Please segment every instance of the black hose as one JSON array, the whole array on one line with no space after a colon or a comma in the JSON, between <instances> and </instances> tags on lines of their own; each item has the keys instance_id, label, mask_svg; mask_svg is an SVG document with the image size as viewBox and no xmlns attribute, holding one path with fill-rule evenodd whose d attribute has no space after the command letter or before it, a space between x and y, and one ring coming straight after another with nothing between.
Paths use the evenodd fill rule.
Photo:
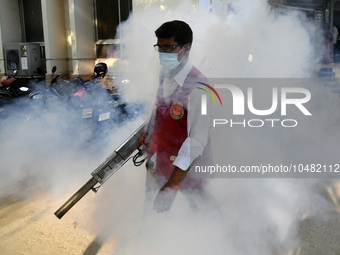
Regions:
<instances>
[{"instance_id":1,"label":"black hose","mask_svg":"<svg viewBox=\"0 0 340 255\"><path fill-rule=\"evenodd\" d=\"M135 166L137 167L143 164L144 162L147 158L146 156L144 159L137 161L138 159L139 158L143 156L144 152L140 149L138 147L138 153L136 153L133 157L133 159L132 159Z\"/></svg>"}]
</instances>

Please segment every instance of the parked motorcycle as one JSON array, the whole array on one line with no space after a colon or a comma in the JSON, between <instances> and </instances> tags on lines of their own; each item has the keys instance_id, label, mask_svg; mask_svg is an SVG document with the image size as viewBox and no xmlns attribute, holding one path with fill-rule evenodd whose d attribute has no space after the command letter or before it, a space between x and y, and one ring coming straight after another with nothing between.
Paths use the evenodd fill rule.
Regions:
<instances>
[{"instance_id":1,"label":"parked motorcycle","mask_svg":"<svg viewBox=\"0 0 340 255\"><path fill-rule=\"evenodd\" d=\"M5 76L1 77L1 83L0 96L2 97L15 98L27 96L33 89L30 87L23 83L23 80L19 80L15 78L18 72L17 70L13 70L13 75Z\"/></svg>"},{"instance_id":2,"label":"parked motorcycle","mask_svg":"<svg viewBox=\"0 0 340 255\"><path fill-rule=\"evenodd\" d=\"M47 128L55 128L63 134L60 139L66 146L69 142L73 142L71 138L75 136L70 131L76 126L80 126L79 120L75 117L77 113L71 102L73 94L77 87L72 84L68 81L61 79L60 75L54 76L57 69L55 65L52 69L52 79L50 83L46 88L45 84L36 87L36 89L31 93L29 95L35 110L35 114L34 118Z\"/></svg>"},{"instance_id":3,"label":"parked motorcycle","mask_svg":"<svg viewBox=\"0 0 340 255\"><path fill-rule=\"evenodd\" d=\"M32 91L32 88L28 86L21 80L19 80L15 78L17 74L17 70L14 70L13 75L5 76L4 75L1 79L0 94L0 113L1 111L0 119L7 118L10 113L9 109L14 107L14 103L18 101L18 99L22 99L20 101L27 104L27 100L26 96Z\"/></svg>"},{"instance_id":4,"label":"parked motorcycle","mask_svg":"<svg viewBox=\"0 0 340 255\"><path fill-rule=\"evenodd\" d=\"M53 78L54 74L55 73L57 69L55 65L52 69L52 79L49 86L45 87L45 84L38 86L36 86L34 90L27 96L33 100L33 101L41 103L42 102L46 103L49 99L54 98L59 98L63 95L60 93L60 89L59 89L55 86L57 82L60 77L60 75L58 75Z\"/></svg>"},{"instance_id":5,"label":"parked motorcycle","mask_svg":"<svg viewBox=\"0 0 340 255\"><path fill-rule=\"evenodd\" d=\"M84 82L79 90L75 92L72 101L74 106L78 106L81 111L80 115L81 115L83 125L91 132L91 140L101 140L106 138L113 129L118 127L124 123L128 115L125 109L126 105L122 100L120 94L111 90L96 85L101 82L107 73L107 65L104 63L97 63L94 68L94 75L92 76L92 80Z\"/></svg>"},{"instance_id":6,"label":"parked motorcycle","mask_svg":"<svg viewBox=\"0 0 340 255\"><path fill-rule=\"evenodd\" d=\"M18 72L17 70L14 70L12 75L6 76L1 77L0 96L0 120L8 119L11 114L17 111L17 113L22 112L24 108L25 110L27 105L29 100L28 100L27 96L33 89L33 88L25 84L23 80L15 78Z\"/></svg>"}]
</instances>

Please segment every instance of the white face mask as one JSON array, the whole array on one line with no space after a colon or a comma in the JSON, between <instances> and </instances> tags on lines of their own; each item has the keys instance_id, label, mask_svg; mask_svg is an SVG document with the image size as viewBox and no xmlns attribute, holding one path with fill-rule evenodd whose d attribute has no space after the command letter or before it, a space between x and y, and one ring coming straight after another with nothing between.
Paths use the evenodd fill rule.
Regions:
<instances>
[{"instance_id":1,"label":"white face mask","mask_svg":"<svg viewBox=\"0 0 340 255\"><path fill-rule=\"evenodd\" d=\"M178 61L178 54L181 52L184 47L177 53L171 53L159 52L159 55L160 63L164 68L169 69L173 69L177 68L184 58L184 56L181 61Z\"/></svg>"}]
</instances>

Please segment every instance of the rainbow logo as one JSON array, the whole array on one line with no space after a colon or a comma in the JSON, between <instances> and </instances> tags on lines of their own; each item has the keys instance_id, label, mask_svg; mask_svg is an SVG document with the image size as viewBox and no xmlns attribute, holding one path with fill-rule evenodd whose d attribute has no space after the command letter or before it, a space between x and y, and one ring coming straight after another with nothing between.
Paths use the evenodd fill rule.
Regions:
<instances>
[{"instance_id":1,"label":"rainbow logo","mask_svg":"<svg viewBox=\"0 0 340 255\"><path fill-rule=\"evenodd\" d=\"M220 97L216 90L211 86L202 82L196 82L198 83L205 86L215 93L215 94L218 98L221 105L222 107L222 102ZM197 88L202 90L206 92L213 100L215 104L216 105L217 105L216 101L214 97L211 92L206 89L199 87L197 87Z\"/></svg>"}]
</instances>

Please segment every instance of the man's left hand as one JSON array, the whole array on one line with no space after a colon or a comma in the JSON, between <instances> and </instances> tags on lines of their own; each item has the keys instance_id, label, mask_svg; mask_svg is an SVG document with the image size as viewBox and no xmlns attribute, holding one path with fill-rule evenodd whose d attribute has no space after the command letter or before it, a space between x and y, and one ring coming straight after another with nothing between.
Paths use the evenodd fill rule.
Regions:
<instances>
[{"instance_id":1,"label":"man's left hand","mask_svg":"<svg viewBox=\"0 0 340 255\"><path fill-rule=\"evenodd\" d=\"M187 170L183 171L177 167L175 167L173 172L168 181L160 190L158 193L154 202L153 209L157 211L158 212L162 212L170 210L171 207L176 196L178 190L180 186L188 171Z\"/></svg>"},{"instance_id":2,"label":"man's left hand","mask_svg":"<svg viewBox=\"0 0 340 255\"><path fill-rule=\"evenodd\" d=\"M166 211L169 211L172 205L177 193L177 189L174 189L169 187L165 184L160 190L157 195L156 197L153 205L153 209L157 211L158 213Z\"/></svg>"}]
</instances>

